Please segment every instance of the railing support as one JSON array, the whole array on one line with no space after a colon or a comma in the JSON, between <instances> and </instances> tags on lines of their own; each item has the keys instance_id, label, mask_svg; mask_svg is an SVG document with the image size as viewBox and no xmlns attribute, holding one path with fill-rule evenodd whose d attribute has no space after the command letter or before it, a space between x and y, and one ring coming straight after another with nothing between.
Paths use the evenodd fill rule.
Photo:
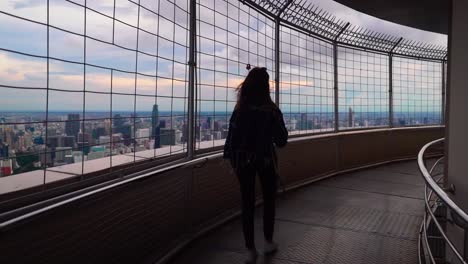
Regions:
<instances>
[{"instance_id":1,"label":"railing support","mask_svg":"<svg viewBox=\"0 0 468 264\"><path fill-rule=\"evenodd\" d=\"M393 46L390 50L389 53L389 64L388 62L389 68L388 70L389 74L389 127L392 128L394 127L394 106L393 101L394 103L393 96L393 52L402 41L404 39L401 37Z\"/></svg>"},{"instance_id":2,"label":"railing support","mask_svg":"<svg viewBox=\"0 0 468 264\"><path fill-rule=\"evenodd\" d=\"M280 32L281 18L280 20L281 15L288 7L293 1L292 0L288 0L285 4L278 12L276 15L275 20L275 103L279 108L280 104L280 99L279 101L280 94L279 90L280 82Z\"/></svg>"},{"instance_id":3,"label":"railing support","mask_svg":"<svg viewBox=\"0 0 468 264\"><path fill-rule=\"evenodd\" d=\"M350 25L349 21L343 28L341 28L337 35L334 37L333 46L333 57L334 87L334 118L335 122L334 131L337 132L339 131L339 106L338 99L339 101L338 80L338 41L340 36Z\"/></svg>"},{"instance_id":4,"label":"railing support","mask_svg":"<svg viewBox=\"0 0 468 264\"><path fill-rule=\"evenodd\" d=\"M333 44L333 59L334 79L334 121L335 119L334 126L334 131L337 132L339 131L339 107L338 100L339 96L338 92L338 46L336 40Z\"/></svg>"},{"instance_id":5,"label":"railing support","mask_svg":"<svg viewBox=\"0 0 468 264\"><path fill-rule=\"evenodd\" d=\"M446 74L445 65L445 61L442 61L442 74L441 79L442 83L441 100L441 125L444 125L445 123L446 109L445 111L446 105L445 106L446 92Z\"/></svg>"},{"instance_id":6,"label":"railing support","mask_svg":"<svg viewBox=\"0 0 468 264\"><path fill-rule=\"evenodd\" d=\"M189 69L188 97L188 111L187 140L187 159L193 159L195 151L195 114L194 110L195 102L195 89L196 59L196 0L190 0L190 12L189 41L189 59L188 63Z\"/></svg>"},{"instance_id":7,"label":"railing support","mask_svg":"<svg viewBox=\"0 0 468 264\"><path fill-rule=\"evenodd\" d=\"M279 98L280 94L279 90L280 80L280 21L279 16L275 18L275 103L278 107L280 106L280 102Z\"/></svg>"},{"instance_id":8,"label":"railing support","mask_svg":"<svg viewBox=\"0 0 468 264\"><path fill-rule=\"evenodd\" d=\"M389 76L389 127L393 128L394 126L394 114L393 95L393 54L391 53L389 53L389 70L388 68Z\"/></svg>"}]
</instances>

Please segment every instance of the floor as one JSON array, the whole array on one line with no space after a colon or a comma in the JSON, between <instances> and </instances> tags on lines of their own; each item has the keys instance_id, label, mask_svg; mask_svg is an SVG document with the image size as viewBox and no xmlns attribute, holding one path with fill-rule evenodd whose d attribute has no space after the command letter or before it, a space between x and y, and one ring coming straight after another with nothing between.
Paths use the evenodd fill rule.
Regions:
<instances>
[{"instance_id":1,"label":"floor","mask_svg":"<svg viewBox=\"0 0 468 264\"><path fill-rule=\"evenodd\" d=\"M260 256L257 263L287 264L310 263L325 263L336 264L340 263L365 264L376 263L380 264L391 263L410 264L417 263L417 245L418 233L423 214L423 181L415 161L392 164L342 175L323 180L285 195L278 199L275 233L275 239L279 244L279 251L271 257ZM216 264L244 263L245 257L240 220L235 220L217 229L195 242L171 262L177 264L194 263ZM256 241L258 249L263 249L263 239L261 221L262 210L258 207L256 219Z\"/></svg>"}]
</instances>

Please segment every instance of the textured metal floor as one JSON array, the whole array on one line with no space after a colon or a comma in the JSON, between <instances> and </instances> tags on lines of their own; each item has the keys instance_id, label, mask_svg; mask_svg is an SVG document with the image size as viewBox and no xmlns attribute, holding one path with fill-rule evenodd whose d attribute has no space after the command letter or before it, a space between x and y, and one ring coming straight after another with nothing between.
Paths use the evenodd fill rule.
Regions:
<instances>
[{"instance_id":1,"label":"textured metal floor","mask_svg":"<svg viewBox=\"0 0 468 264\"><path fill-rule=\"evenodd\" d=\"M423 213L423 183L415 161L388 165L330 178L288 194L278 200L275 239L280 245L278 253L269 258L260 257L256 263L282 263L286 264L303 263L327 263L334 264L343 263L352 264L417 263L417 236ZM240 220L236 220L214 231L182 252L173 262L177 264L194 263L218 264L243 263L245 258ZM261 224L261 208L258 208L256 219L256 242L259 249L263 248L263 238Z\"/></svg>"}]
</instances>

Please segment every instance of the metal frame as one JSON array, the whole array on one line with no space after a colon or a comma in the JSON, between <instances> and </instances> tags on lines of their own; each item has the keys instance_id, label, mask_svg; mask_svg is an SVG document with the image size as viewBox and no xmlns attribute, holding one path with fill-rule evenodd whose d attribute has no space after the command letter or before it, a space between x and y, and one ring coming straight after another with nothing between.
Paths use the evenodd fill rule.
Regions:
<instances>
[{"instance_id":1,"label":"metal frame","mask_svg":"<svg viewBox=\"0 0 468 264\"><path fill-rule=\"evenodd\" d=\"M196 0L190 0L190 18L189 33L190 37L189 48L189 70L188 109L188 113L187 152L187 159L193 159L195 150L195 111L195 93L196 61L196 43L197 39L196 32L196 9L197 5Z\"/></svg>"},{"instance_id":2,"label":"metal frame","mask_svg":"<svg viewBox=\"0 0 468 264\"><path fill-rule=\"evenodd\" d=\"M195 0L189 0L188 16L188 27L183 29L188 32L188 61L183 62L172 59L162 58L157 51L157 55L153 55L146 52L138 45L139 34L148 34L158 38L157 47L160 39L173 42L172 54L177 41L165 39L160 35L159 28L157 33L150 32L140 26L140 12L148 12L158 17L158 25L160 17L166 19L161 15L141 4L139 0L128 1L138 9L138 19L136 25L130 24L116 16L115 0L112 15L105 14L88 6L89 3L80 4L67 0L68 3L85 10L84 21L84 34L78 33L49 24L49 1L47 1L47 22L43 23L24 18L0 10L0 14L27 21L47 27L47 52L46 56L25 53L20 51L0 48L0 51L19 55L23 55L47 60L47 82L46 87L41 87L46 93L45 124L62 122L49 120L49 92L54 91L83 93L83 99L82 118L76 121L83 125L94 119L84 116L88 113L85 108L87 94L100 94L86 88L86 77L87 67L109 71L111 76L110 91L110 115L108 119L112 122L120 117L113 116L113 96L133 96L133 111L136 116L137 109L137 97L154 97L157 104L157 98L171 99L171 118L180 116L172 112L172 100L186 100L184 107L185 113L181 114L187 122L187 160L197 158L196 138L197 116L198 110L197 105L200 101L197 95L198 75L202 69L197 62L197 56L203 53L197 49L197 9L202 5ZM343 47L356 49L383 54L389 54L389 127L394 127L393 84L393 55L411 58L442 62L442 112L445 106L445 70L444 63L447 53L445 47L424 44L374 32L353 26L349 23L342 21L313 5L306 5L305 1L285 0L276 1L270 0L239 0L260 14L265 16L266 20L274 21L275 33L274 45L275 103L280 106L280 76L281 57L280 27L287 27L293 30L321 40L333 45L334 132L340 132L339 115L338 48ZM125 70L93 64L91 60L87 61L86 50L87 40L108 44L129 52L135 52L135 68L131 70ZM49 87L49 69L51 61L66 63L83 66L83 91L71 91ZM84 56L83 63L57 57L51 56L49 35L51 29L67 33L84 39ZM86 11L112 20L112 41L108 42L87 35ZM171 95L158 95L158 82L156 80L155 95L139 94L137 87L138 76L168 80L172 80ZM184 63L189 75L182 80L158 75L159 59L161 58L173 63L172 70L175 63L180 64ZM135 29L137 33L137 40L136 49L123 46L116 41L116 23ZM135 75L134 90L130 93L123 93L115 90L113 80L115 76L122 73ZM155 75L147 74L139 71L138 63L140 54L157 58ZM174 96L174 80L186 84L186 94L182 97ZM136 117L125 116L120 118L132 120L134 133L136 128ZM134 145L133 162L140 158L136 152L135 142L138 138L134 135ZM15 89L31 89L31 87L17 87L5 85L0 85L0 87ZM44 168L43 184L46 185L46 172L50 169ZM43 153L46 159L51 152L46 147ZM184 147L180 150L170 150L172 154L184 152ZM114 141L111 136L111 145L122 141ZM46 128L45 132L46 142L49 136ZM84 173L84 162L82 162L82 176ZM137 116L145 119L152 116ZM112 169L112 158L110 158L110 169ZM176 11L176 3L174 3L174 16ZM444 111L442 117L443 122L445 118ZM169 21L176 25L177 21ZM85 150L83 145L80 150Z\"/></svg>"}]
</instances>

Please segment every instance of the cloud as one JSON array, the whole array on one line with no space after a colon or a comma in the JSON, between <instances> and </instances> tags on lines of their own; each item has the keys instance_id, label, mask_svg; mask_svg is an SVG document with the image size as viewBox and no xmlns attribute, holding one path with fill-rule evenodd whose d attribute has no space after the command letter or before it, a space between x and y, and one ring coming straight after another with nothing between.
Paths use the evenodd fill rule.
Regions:
<instances>
[{"instance_id":1,"label":"cloud","mask_svg":"<svg viewBox=\"0 0 468 264\"><path fill-rule=\"evenodd\" d=\"M98 66L165 77L158 79L141 75L136 78L137 93L148 95L137 99L137 109L149 109L154 101L152 97L157 91L162 108L183 108L184 100L167 98L171 96L185 97L187 86L187 29L187 13L179 9L174 10L171 1L163 1L157 6L153 0L140 0L142 5L164 17L159 18L150 12L140 8L140 27L150 33L139 32L138 48L150 55L140 54L108 44L90 39L86 40L86 62ZM200 21L198 49L207 55L199 55L198 65L200 69L199 78L202 99L221 101L203 103L206 107L220 109L231 105L235 98L234 90L244 79L246 63L267 67L273 79L274 44L273 22L251 11L251 17L236 8L247 9L237 1L232 0L234 5L227 5L222 1L216 3L215 12L200 6ZM328 105L333 97L332 48L330 44L316 38L282 27L281 40L281 80L291 84L280 86L281 92L301 95L309 100ZM85 79L83 65L50 60L49 87L80 92L85 84L87 91L110 92L110 70L87 66ZM0 15L0 22L5 26L0 29L0 34L7 37L0 39L0 47L43 56L47 55L47 27L4 15ZM34 87L47 87L47 74L45 59L0 52L0 83L6 85ZM318 5L338 16L355 24L378 31L405 37L437 42L446 37L435 34L407 28L354 12L331 1L317 1ZM88 10L86 33L91 37L117 44L129 49L137 49L137 29L119 22L114 24L112 19ZM68 1L50 0L50 24L80 34L84 33L84 8ZM82 63L84 59L84 38L56 29L50 29L50 56ZM433 78L429 65L403 60L398 62L401 71L400 90L413 89L418 93L424 93L424 88L430 84L425 78ZM0 10L43 23L47 21L47 5L45 0L11 0L0 2ZM350 77L344 81L365 83L369 89L380 80L376 73L385 75L386 63L366 64L352 62L345 71ZM1 104L4 109L21 109L32 106L37 100L37 108L42 109L44 98L35 99L27 96L18 99L10 88ZM117 0L116 18L134 26L138 24L138 8L135 3L125 0ZM132 94L135 90L135 74L114 70L113 91ZM51 107L55 109L73 108L80 109L83 103L81 99L73 100L72 96L59 100L60 93L54 93ZM105 0L87 1L88 7L113 17L113 1ZM92 94L86 96L86 108L97 109L101 105L106 108L111 96ZM134 110L132 96L116 96L115 108ZM369 102L370 95L359 94L346 103L354 105L380 104L380 101ZM356 55L339 48L339 57L349 64ZM250 23L248 27L237 22L238 18L243 23ZM171 81L172 77L184 81ZM83 0L73 2L83 5ZM173 45L174 40L182 45ZM42 91L33 91L38 96ZM206 5L214 3L201 1ZM175 25L174 20L183 26Z\"/></svg>"}]
</instances>

